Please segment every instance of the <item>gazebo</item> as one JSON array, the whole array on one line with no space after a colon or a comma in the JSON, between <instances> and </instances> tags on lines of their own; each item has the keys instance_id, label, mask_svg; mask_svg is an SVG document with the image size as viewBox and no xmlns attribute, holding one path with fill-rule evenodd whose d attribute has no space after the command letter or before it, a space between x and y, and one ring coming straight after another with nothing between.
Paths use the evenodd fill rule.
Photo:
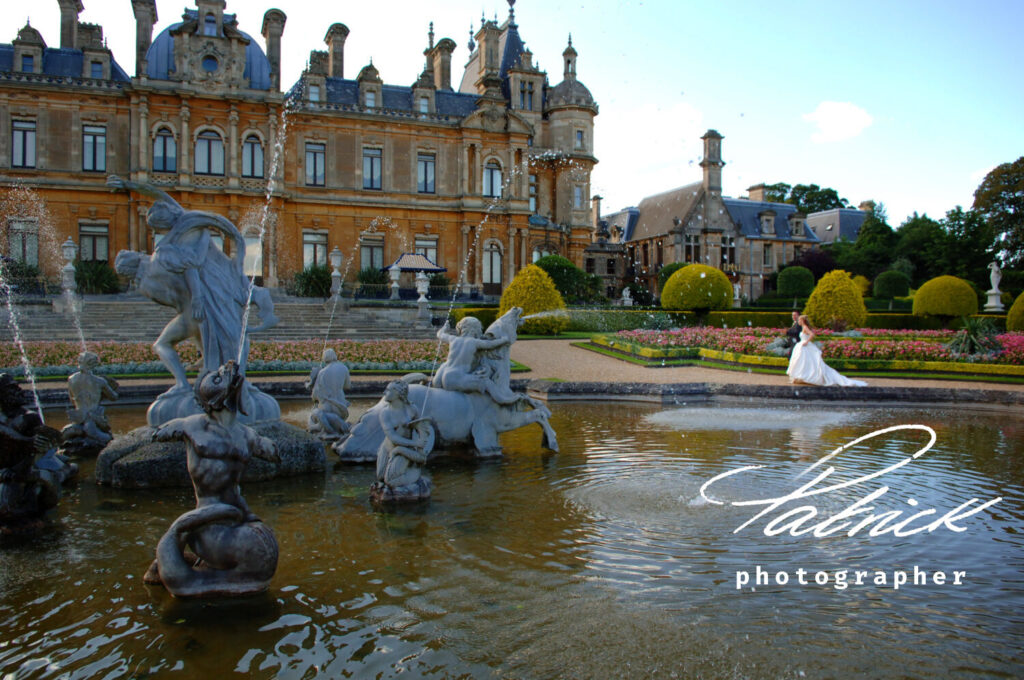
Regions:
<instances>
[{"instance_id":1,"label":"gazebo","mask_svg":"<svg viewBox=\"0 0 1024 680\"><path fill-rule=\"evenodd\" d=\"M390 274L392 292L391 296L393 300L400 296L400 289L412 289L414 285L402 285L403 283L412 284L422 271L424 281L429 274L447 272L446 268L438 266L423 254L405 252L400 255L393 264L384 268ZM403 282L402 277L406 272L415 276L407 276ZM426 294L426 287L420 294Z\"/></svg>"}]
</instances>

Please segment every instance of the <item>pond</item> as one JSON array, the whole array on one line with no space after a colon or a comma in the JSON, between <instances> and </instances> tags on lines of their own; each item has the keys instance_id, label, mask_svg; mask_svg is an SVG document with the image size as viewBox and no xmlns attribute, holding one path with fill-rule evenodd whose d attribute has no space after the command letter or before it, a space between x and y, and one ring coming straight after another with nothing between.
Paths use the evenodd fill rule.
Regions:
<instances>
[{"instance_id":1,"label":"pond","mask_svg":"<svg viewBox=\"0 0 1024 680\"><path fill-rule=\"evenodd\" d=\"M158 540L174 517L194 505L190 490L125 491L94 486L91 461L83 464L83 480L63 499L52 528L31 540L5 541L0 557L0 677L218 677L234 672L256 677L390 677L407 671L413 677L1014 677L1024 672L1024 421L1019 416L950 410L797 408L769 409L743 402L666 408L637 404L567 403L551 405L562 452L541 451L538 427L502 435L505 459L482 463L443 457L430 463L435 495L427 504L390 511L375 510L367 500L372 469L329 465L328 473L247 486L243 490L251 507L275 530L282 552L269 594L239 602L179 602L141 580ZM938 437L933 448L911 464L880 477L795 501L740 528L764 508L726 502L780 497L813 480L824 466L805 472L817 459L874 430L904 423L930 426ZM814 505L819 523L885 485L890 488L869 501L874 513L937 510L919 525L971 501L1002 500L972 516L911 536L869 535L882 519L852 535L765 535L769 522L793 507ZM923 430L901 430L867 440L828 461L836 472L819 486L855 480L911 456L929 441ZM129 428L138 411L111 409L116 428ZM764 466L719 479L705 488L711 478L751 465ZM288 417L302 421L304 404L291 404ZM928 584L914 584L914 568L927 573ZM897 590L898 571L910 576Z\"/></svg>"}]
</instances>

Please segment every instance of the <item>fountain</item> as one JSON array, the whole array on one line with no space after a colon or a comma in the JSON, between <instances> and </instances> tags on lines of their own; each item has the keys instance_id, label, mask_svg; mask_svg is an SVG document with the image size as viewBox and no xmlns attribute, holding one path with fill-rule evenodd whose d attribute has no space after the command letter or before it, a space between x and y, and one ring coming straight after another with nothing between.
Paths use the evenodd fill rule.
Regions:
<instances>
[{"instance_id":1,"label":"fountain","mask_svg":"<svg viewBox=\"0 0 1024 680\"><path fill-rule=\"evenodd\" d=\"M93 352L83 352L79 357L79 371L71 375L68 380L68 392L74 408L66 412L70 423L61 430L61 452L66 455L77 456L96 455L113 439L110 426L100 402L105 397L114 401L118 398L116 381L94 374L93 370L99 366L99 357Z\"/></svg>"},{"instance_id":2,"label":"fountain","mask_svg":"<svg viewBox=\"0 0 1024 680\"><path fill-rule=\"evenodd\" d=\"M147 412L148 426L110 443L100 454L96 479L105 484L131 486L182 485L189 483L183 463L185 455L183 446L149 441L153 430L169 421L203 413L175 346L185 339L193 339L201 349L202 371L196 383L201 383L203 375L215 373L229 361L235 361L241 376L245 375L249 334L271 327L277 322L269 292L250 281L243 273L246 245L235 225L219 215L197 211L186 211L162 190L110 176L107 183L114 188L140 192L155 199L146 216L151 227L168 231L151 255L121 250L115 264L119 273L134 277L141 294L178 312L155 341L154 350L174 377L176 383L152 403ZM280 408L276 401L248 381L241 382L240 419L274 441L281 459L276 465L253 469L257 478L324 469L323 445L308 433L280 423ZM210 230L216 230L233 244L234 258L229 258L212 240ZM258 306L262 323L256 327L245 326L249 302Z\"/></svg>"},{"instance_id":3,"label":"fountain","mask_svg":"<svg viewBox=\"0 0 1024 680\"><path fill-rule=\"evenodd\" d=\"M439 342L449 342L449 356L431 379L422 374L408 374L401 379L409 384L408 399L417 409L421 417L430 421L434 429L437 449L466 445L480 458L501 456L498 434L536 423L543 429L542 445L557 452L557 437L548 422L551 413L543 402L511 391L509 350L516 337L522 309L514 307L488 327L487 332L481 336L479 321L472 316L462 320L457 335L450 334L447 325L438 332ZM343 462L374 462L386 435L381 415L391 406L383 399L361 417L346 440L333 448Z\"/></svg>"},{"instance_id":4,"label":"fountain","mask_svg":"<svg viewBox=\"0 0 1024 680\"><path fill-rule=\"evenodd\" d=\"M336 352L329 348L323 351L321 365L313 369L309 379L305 384L312 394L313 405L308 418L307 431L316 436L327 446L344 440L348 435L350 427L347 421L349 414L349 404L345 397L345 390L351 389L350 374L346 365L338 360Z\"/></svg>"}]
</instances>

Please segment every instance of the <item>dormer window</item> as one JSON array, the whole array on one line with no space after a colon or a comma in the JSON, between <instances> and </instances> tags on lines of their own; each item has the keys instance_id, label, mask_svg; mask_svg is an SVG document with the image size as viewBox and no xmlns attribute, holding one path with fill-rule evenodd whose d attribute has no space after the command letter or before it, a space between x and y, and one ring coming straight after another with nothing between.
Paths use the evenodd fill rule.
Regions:
<instances>
[{"instance_id":1,"label":"dormer window","mask_svg":"<svg viewBox=\"0 0 1024 680\"><path fill-rule=\"evenodd\" d=\"M376 103L376 93L372 91L367 91L365 94L365 106L368 108L375 108L377 104Z\"/></svg>"},{"instance_id":2,"label":"dormer window","mask_svg":"<svg viewBox=\"0 0 1024 680\"><path fill-rule=\"evenodd\" d=\"M215 15L211 14L206 14L204 20L203 34L206 36L217 36L217 21Z\"/></svg>"},{"instance_id":3,"label":"dormer window","mask_svg":"<svg viewBox=\"0 0 1024 680\"><path fill-rule=\"evenodd\" d=\"M34 72L34 57L31 55L22 55L22 64L21 71L26 73L30 73Z\"/></svg>"},{"instance_id":4,"label":"dormer window","mask_svg":"<svg viewBox=\"0 0 1024 680\"><path fill-rule=\"evenodd\" d=\"M421 114L425 114L429 113L429 101L428 97L420 97L419 102L419 111Z\"/></svg>"},{"instance_id":5,"label":"dormer window","mask_svg":"<svg viewBox=\"0 0 1024 680\"><path fill-rule=\"evenodd\" d=\"M763 212L760 216L761 224L761 230L762 234L774 234L774 213L769 214Z\"/></svg>"},{"instance_id":6,"label":"dormer window","mask_svg":"<svg viewBox=\"0 0 1024 680\"><path fill-rule=\"evenodd\" d=\"M319 102L321 99L321 91L319 86L313 85L308 87L308 98L310 102Z\"/></svg>"},{"instance_id":7,"label":"dormer window","mask_svg":"<svg viewBox=\"0 0 1024 680\"><path fill-rule=\"evenodd\" d=\"M103 79L103 63L99 61L92 61L90 64L90 77L94 79Z\"/></svg>"}]
</instances>

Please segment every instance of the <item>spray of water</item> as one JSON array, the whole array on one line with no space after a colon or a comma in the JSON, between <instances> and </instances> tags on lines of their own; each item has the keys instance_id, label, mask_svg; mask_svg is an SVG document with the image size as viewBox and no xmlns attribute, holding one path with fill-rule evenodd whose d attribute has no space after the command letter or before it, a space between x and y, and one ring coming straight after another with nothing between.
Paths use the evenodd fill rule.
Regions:
<instances>
[{"instance_id":1,"label":"spray of water","mask_svg":"<svg viewBox=\"0 0 1024 680\"><path fill-rule=\"evenodd\" d=\"M43 412L37 391L34 372L22 339L18 311L14 301L15 292L8 281L8 275L2 259L0 259L0 294L5 300L8 314L9 322L15 344L18 348L23 369L31 389L36 410L41 420L45 423Z\"/></svg>"}]
</instances>

